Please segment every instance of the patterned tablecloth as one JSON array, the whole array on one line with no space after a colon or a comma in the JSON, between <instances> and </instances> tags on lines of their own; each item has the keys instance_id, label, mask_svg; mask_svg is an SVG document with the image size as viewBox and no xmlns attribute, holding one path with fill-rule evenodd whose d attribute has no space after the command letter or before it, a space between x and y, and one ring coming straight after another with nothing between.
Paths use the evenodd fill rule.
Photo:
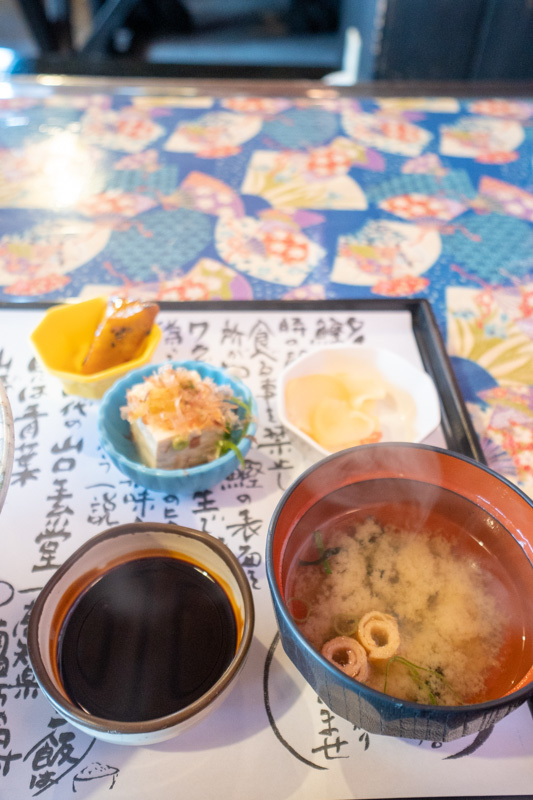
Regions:
<instances>
[{"instance_id":1,"label":"patterned tablecloth","mask_svg":"<svg viewBox=\"0 0 533 800\"><path fill-rule=\"evenodd\" d=\"M0 114L0 300L18 302L34 299L56 300L105 293L128 286L136 295L168 299L308 299L385 296L425 297L431 302L490 465L533 493L533 98L413 98L299 97L236 95L216 98L202 93L154 95L123 89L103 93L98 89L52 89L3 85Z\"/></svg>"},{"instance_id":2,"label":"patterned tablecloth","mask_svg":"<svg viewBox=\"0 0 533 800\"><path fill-rule=\"evenodd\" d=\"M168 299L333 298L387 296L426 297L431 302L490 464L528 491L533 492L533 98L327 98L259 96L151 95L126 91L40 89L4 85L0 102L0 300L13 301L82 297L127 286L138 295Z\"/></svg>"},{"instance_id":3,"label":"patterned tablecloth","mask_svg":"<svg viewBox=\"0 0 533 800\"><path fill-rule=\"evenodd\" d=\"M335 91L304 91L280 96L249 92L149 91L125 83L57 86L51 81L0 83L0 301L11 304L83 298L125 290L138 297L165 300L315 300L384 297L428 298L489 464L533 496L533 98L358 97ZM2 613L12 613L10 647L20 647L10 659L0 694L0 767L10 786L29 785L31 797L62 783L62 798L80 789L87 741L55 729L64 725L38 699L20 639L36 580L19 585L0 580ZM386 796L380 781L382 756L404 775L387 792L427 792L434 774L439 795L506 791L507 781L493 757L504 758L511 791L525 792L531 777L530 717L526 706L509 722L523 728L498 727L502 741L480 739L460 753L473 758L458 760L453 747L437 762L436 749L417 749L428 781L417 784L403 745L384 741L369 749L369 735L349 730L336 749L355 738L375 768L359 790L369 796ZM131 758L95 745L97 764L113 764L111 789L120 766L123 774L119 797L142 797L138 775L146 771L155 791L154 765L202 776L207 749L200 735L173 749L141 752ZM33 510L30 543L42 515L53 517L56 502L49 486L61 448L60 437L85 417L84 407L68 403L62 410L61 427L42 426L44 464ZM358 778L339 760L336 781L327 791L317 770L311 790L293 764L270 770L268 779L285 783L284 797L346 796ZM256 729L239 732L255 757L232 768L239 774L250 764L234 797L251 797L247 780L257 787L258 753L253 748ZM13 399L20 426L38 378L25 366ZM228 483L224 508L227 530L236 528L247 496ZM6 504L7 540L17 538L16 521L24 503L19 480ZM266 592L255 592L262 622L261 645L266 648L275 631ZM211 521L212 508L183 504L186 522ZM79 484L79 498L87 498L86 525L98 517L92 487ZM257 676L265 655L256 651L249 674L258 704L263 691ZM0 367L9 367L9 332L5 324L0 336ZM175 797L173 780L162 770L156 795ZM93 442L87 441L86 452L71 455L94 466ZM120 513L131 515L132 494L125 494ZM207 797L200 779L196 795L188 785L188 797ZM486 747L474 777L475 750ZM330 759L325 744L309 750ZM36 756L51 742L47 763ZM235 704L246 721L244 695ZM47 402L60 403L56 386ZM278 717L293 721L284 705ZM300 715L293 729L303 735ZM293 703L304 694L298 684ZM18 557L24 569L30 554ZM288 685L280 680L280 699ZM162 514L168 497L156 507Z\"/></svg>"}]
</instances>

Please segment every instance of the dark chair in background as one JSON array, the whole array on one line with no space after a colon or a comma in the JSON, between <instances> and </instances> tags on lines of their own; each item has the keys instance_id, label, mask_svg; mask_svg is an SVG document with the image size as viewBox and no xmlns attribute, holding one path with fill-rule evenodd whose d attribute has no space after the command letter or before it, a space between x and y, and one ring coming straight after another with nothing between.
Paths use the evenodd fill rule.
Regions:
<instances>
[{"instance_id":1,"label":"dark chair in background","mask_svg":"<svg viewBox=\"0 0 533 800\"><path fill-rule=\"evenodd\" d=\"M82 42L72 29L71 3L81 0L17 0L39 46L40 56L35 62L15 65L14 71L51 71L55 69L74 74L122 74L197 77L310 78L345 84L381 80L415 81L528 80L533 79L533 3L529 0L397 0L90 0L90 26Z\"/></svg>"},{"instance_id":2,"label":"dark chair in background","mask_svg":"<svg viewBox=\"0 0 533 800\"><path fill-rule=\"evenodd\" d=\"M340 9L346 0L216 0L72 0L90 3L90 24L81 41L77 31L73 31L71 0L51 0L58 4L50 11L49 0L17 0L41 53L32 63L18 68L22 71L31 67L62 67L69 72L149 74L157 69L158 73L228 77L240 77L245 66L250 77L318 77L339 68L342 63L343 43L339 20Z\"/></svg>"}]
</instances>

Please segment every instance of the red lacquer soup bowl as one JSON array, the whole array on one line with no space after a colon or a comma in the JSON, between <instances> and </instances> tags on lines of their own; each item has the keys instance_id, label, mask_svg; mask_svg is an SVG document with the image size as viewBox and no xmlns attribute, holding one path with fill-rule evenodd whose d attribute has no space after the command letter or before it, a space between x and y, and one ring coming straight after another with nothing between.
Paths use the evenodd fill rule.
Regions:
<instances>
[{"instance_id":1,"label":"red lacquer soup bowl","mask_svg":"<svg viewBox=\"0 0 533 800\"><path fill-rule=\"evenodd\" d=\"M525 702L533 692L533 503L521 490L489 468L454 452L418 444L390 443L358 446L327 457L303 473L285 492L273 515L267 541L267 574L284 650L329 709L368 732L434 741L448 741L488 728ZM405 617L405 594L397 607L382 600L390 594L377 592L376 608L399 633L399 644L386 648L394 638L374 625L374 640L363 641L360 628L372 608L364 607L348 615L332 616L331 628L320 629L327 604L335 611L331 598L353 596L359 603L375 578L399 583L408 592L417 592L417 578L410 575L410 568L425 568L414 559L403 572L379 562L381 550L372 550L372 536L361 543L353 532L370 521L379 532L392 536L386 547L395 552L404 540L430 554L444 552L457 561L442 561L442 570L472 570L472 581L485 594L455 617L454 594L446 625L465 626L474 615L469 609L485 603L496 611L494 650L482 666L486 670L479 690L466 672L460 693L445 682L447 675L439 663L414 664L405 646L417 625L432 624L445 594L445 584L428 599L426 619L419 623ZM447 653L445 658L484 656L478 629L463 635L460 651ZM397 673L401 666L416 685L403 696L391 694L389 671L393 662ZM366 574L345 563L355 543L366 550ZM351 646L354 641L353 652L363 650L364 670L352 668ZM350 579L339 596L335 580L351 569ZM323 641L341 641L333 658ZM307 593L303 601L298 594Z\"/></svg>"}]
</instances>

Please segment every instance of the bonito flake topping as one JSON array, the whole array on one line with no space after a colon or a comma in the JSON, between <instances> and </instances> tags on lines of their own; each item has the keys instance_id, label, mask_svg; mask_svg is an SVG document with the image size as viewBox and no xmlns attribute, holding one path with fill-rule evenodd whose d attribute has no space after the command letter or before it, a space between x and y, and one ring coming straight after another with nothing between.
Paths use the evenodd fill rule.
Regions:
<instances>
[{"instance_id":1,"label":"bonito flake topping","mask_svg":"<svg viewBox=\"0 0 533 800\"><path fill-rule=\"evenodd\" d=\"M221 438L226 433L242 425L237 413L238 404L234 401L232 388L228 385L219 386L209 377L202 378L197 371L166 365L140 383L128 389L126 395L127 405L121 408L121 417L130 423L132 434L142 460L147 466L171 469L180 468L207 462L217 457Z\"/></svg>"}]
</instances>

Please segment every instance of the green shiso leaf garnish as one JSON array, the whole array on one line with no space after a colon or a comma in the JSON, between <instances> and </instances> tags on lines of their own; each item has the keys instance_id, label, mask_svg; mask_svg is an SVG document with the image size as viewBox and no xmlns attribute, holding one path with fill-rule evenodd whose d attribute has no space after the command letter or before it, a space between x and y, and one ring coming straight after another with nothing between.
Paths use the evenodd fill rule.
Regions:
<instances>
[{"instance_id":1,"label":"green shiso leaf garnish","mask_svg":"<svg viewBox=\"0 0 533 800\"><path fill-rule=\"evenodd\" d=\"M229 438L224 438L219 442L218 451L218 457L223 455L230 451L233 451L237 457L242 467L245 465L245 461L241 451L236 443L235 443Z\"/></svg>"},{"instance_id":2,"label":"green shiso leaf garnish","mask_svg":"<svg viewBox=\"0 0 533 800\"><path fill-rule=\"evenodd\" d=\"M246 401L237 397L233 396L225 401L237 406L245 412L244 418L239 420L240 424L232 428L228 425L218 443L216 455L217 458L224 455L230 451L234 452L243 468L245 461L241 451L238 446L239 443L246 434L250 423L252 419L252 398Z\"/></svg>"}]
</instances>

